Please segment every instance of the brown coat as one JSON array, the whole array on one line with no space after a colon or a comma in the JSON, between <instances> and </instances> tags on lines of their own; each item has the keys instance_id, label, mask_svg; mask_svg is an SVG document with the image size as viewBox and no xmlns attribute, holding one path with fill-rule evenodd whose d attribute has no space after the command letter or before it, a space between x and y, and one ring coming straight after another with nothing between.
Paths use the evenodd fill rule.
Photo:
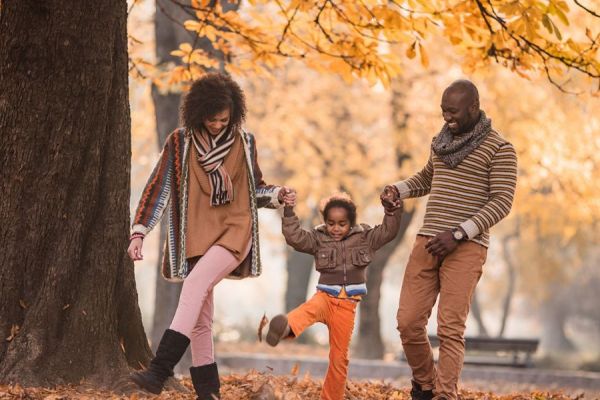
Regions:
<instances>
[{"instance_id":1,"label":"brown coat","mask_svg":"<svg viewBox=\"0 0 600 400\"><path fill-rule=\"evenodd\" d=\"M376 251L384 245L394 239L399 230L402 211L398 210L392 215L385 215L382 224L372 228L365 224L358 224L352 227L348 235L340 241L336 241L327 234L325 225L320 225L310 230L302 229L298 218L292 211L291 216L284 216L282 220L282 231L287 243L298 251L314 255L316 269L320 273L319 284L340 285L358 284L366 282L366 268L371 262ZM286 215L291 213L286 209Z\"/></svg>"}]
</instances>

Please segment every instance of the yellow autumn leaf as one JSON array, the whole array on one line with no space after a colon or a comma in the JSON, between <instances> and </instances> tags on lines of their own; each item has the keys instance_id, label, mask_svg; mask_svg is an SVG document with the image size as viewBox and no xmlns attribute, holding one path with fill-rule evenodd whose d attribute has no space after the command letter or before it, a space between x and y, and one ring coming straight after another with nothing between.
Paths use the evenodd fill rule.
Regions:
<instances>
[{"instance_id":1,"label":"yellow autumn leaf","mask_svg":"<svg viewBox=\"0 0 600 400\"><path fill-rule=\"evenodd\" d=\"M409 59L413 59L416 55L416 49L415 51L416 46L416 42L413 42L411 46L408 47L406 51L406 55Z\"/></svg>"},{"instance_id":2,"label":"yellow autumn leaf","mask_svg":"<svg viewBox=\"0 0 600 400\"><path fill-rule=\"evenodd\" d=\"M418 44L419 48L419 51L421 63L426 69L429 65L429 60L427 52L425 49L425 47L419 42Z\"/></svg>"}]
</instances>

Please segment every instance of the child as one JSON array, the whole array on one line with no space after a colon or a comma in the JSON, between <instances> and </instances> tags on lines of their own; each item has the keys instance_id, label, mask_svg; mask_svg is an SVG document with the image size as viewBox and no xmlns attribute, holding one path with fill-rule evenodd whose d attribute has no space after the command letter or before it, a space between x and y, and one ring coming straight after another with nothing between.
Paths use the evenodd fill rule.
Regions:
<instances>
[{"instance_id":1,"label":"child","mask_svg":"<svg viewBox=\"0 0 600 400\"><path fill-rule=\"evenodd\" d=\"M299 220L292 209L296 202L295 193L286 196L282 229L286 242L298 251L314 255L316 268L320 275L316 295L286 315L281 314L274 317L270 323L266 340L269 345L276 346L282 338L297 337L307 328L317 322L321 322L328 326L330 343L329 366L321 394L321 399L334 400L343 400L348 364L348 350L353 329L356 307L362 296L367 293L366 282L366 268L373 258L375 251L393 239L399 230L402 208L402 202L393 202L393 194L387 190L380 197L385 208L385 215L382 224L372 228L364 224L356 224L356 206L346 194L335 195L326 200L322 213L325 224L316 227L309 231L301 228Z\"/></svg>"}]
</instances>

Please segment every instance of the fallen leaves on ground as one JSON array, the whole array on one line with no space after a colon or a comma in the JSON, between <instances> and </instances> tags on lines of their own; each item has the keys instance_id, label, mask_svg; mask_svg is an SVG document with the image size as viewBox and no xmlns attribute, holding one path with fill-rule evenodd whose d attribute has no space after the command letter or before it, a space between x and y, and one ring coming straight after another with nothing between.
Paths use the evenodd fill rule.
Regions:
<instances>
[{"instance_id":1,"label":"fallen leaves on ground","mask_svg":"<svg viewBox=\"0 0 600 400\"><path fill-rule=\"evenodd\" d=\"M255 371L251 371L245 374L232 374L221 377L221 388L222 400L318 400L322 382L311 378L309 374L302 376L277 376ZM190 379L186 378L181 381L185 387L189 389L189 393L183 393L172 391L166 391L157 396L141 392L136 392L126 395L120 395L107 391L97 390L80 386L62 386L54 388L24 387L17 385L0 385L0 400L16 399L21 400L85 400L100 399L123 400L140 400L149 399L164 400L168 399L179 400L191 400L196 399ZM345 400L410 400L409 388L398 388L389 383L372 381L351 381L347 384ZM495 395L491 393L468 391L461 391L461 400L572 400L584 398L577 396L571 397L560 393L542 392L521 393L506 395Z\"/></svg>"}]
</instances>

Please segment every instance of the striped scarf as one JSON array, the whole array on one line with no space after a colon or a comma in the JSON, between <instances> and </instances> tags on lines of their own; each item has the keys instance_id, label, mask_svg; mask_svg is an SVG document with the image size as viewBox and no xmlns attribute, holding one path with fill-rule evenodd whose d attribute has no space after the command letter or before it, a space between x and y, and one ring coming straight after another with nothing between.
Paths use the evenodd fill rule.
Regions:
<instances>
[{"instance_id":1,"label":"striped scarf","mask_svg":"<svg viewBox=\"0 0 600 400\"><path fill-rule=\"evenodd\" d=\"M226 128L214 137L204 130L197 132L193 132L192 137L193 143L199 155L198 160L200 164L208 176L211 188L211 206L216 206L230 203L233 199L233 185L230 177L224 166L224 160L231 148L235 140L235 130L230 128Z\"/></svg>"}]
</instances>

